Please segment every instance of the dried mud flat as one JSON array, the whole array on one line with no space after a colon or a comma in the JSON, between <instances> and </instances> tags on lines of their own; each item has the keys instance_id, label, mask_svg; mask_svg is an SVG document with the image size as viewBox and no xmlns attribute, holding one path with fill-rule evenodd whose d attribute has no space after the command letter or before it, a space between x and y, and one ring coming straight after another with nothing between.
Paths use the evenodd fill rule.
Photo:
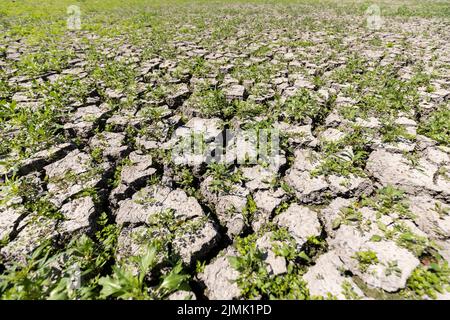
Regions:
<instances>
[{"instance_id":1,"label":"dried mud flat","mask_svg":"<svg viewBox=\"0 0 450 320\"><path fill-rule=\"evenodd\" d=\"M450 6L444 1L391 1L380 4L381 20L375 19L366 2L316 1L205 1L133 2L126 6L115 0L79 2L81 30L67 30L79 13L73 7L67 22L67 1L25 1L21 3L5 0L0 5L0 293L4 299L359 299L450 299L450 66ZM279 162L237 163L235 156L222 163L176 164L170 152L192 128L201 128L206 145L226 130L277 129L281 132ZM374 29L367 21L381 24Z\"/></svg>"}]
</instances>

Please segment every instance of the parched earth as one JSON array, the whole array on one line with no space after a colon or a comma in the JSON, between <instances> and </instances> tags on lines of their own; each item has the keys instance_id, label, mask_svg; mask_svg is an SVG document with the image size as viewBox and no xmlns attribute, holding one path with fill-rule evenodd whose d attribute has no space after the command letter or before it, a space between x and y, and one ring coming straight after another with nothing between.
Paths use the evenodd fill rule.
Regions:
<instances>
[{"instance_id":1,"label":"parched earth","mask_svg":"<svg viewBox=\"0 0 450 320\"><path fill-rule=\"evenodd\" d=\"M3 0L0 6L0 254L0 296L5 299L105 299L450 299L450 98L450 13L448 3L437 1L397 1L382 3L379 29L368 27L368 3L328 1L216 2L173 1L149 5L139 0L127 7L114 0L79 4L82 30L66 30L66 1L48 1L40 7ZM238 162L232 144L223 146L227 156L218 163L211 163L204 154L196 163L174 161L172 152L188 135L201 133L203 146L210 156L213 140L230 130L278 129L281 135L277 161Z\"/></svg>"}]
</instances>

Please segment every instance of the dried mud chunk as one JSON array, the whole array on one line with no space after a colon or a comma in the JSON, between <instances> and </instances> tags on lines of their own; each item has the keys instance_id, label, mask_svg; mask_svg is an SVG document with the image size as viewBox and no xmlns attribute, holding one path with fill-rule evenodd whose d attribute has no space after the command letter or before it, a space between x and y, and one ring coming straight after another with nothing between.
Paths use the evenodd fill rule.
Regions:
<instances>
[{"instance_id":1,"label":"dried mud chunk","mask_svg":"<svg viewBox=\"0 0 450 320\"><path fill-rule=\"evenodd\" d=\"M109 169L109 165L106 163L95 167L90 156L78 150L74 150L64 158L45 167L46 174L48 179L48 183L47 187L50 195L50 201L58 207L67 199L76 194L86 189L96 187L104 178L104 173Z\"/></svg>"},{"instance_id":2,"label":"dried mud chunk","mask_svg":"<svg viewBox=\"0 0 450 320\"><path fill-rule=\"evenodd\" d=\"M320 236L321 232L321 226L318 217L317 213L306 207L303 207L296 204L292 204L287 210L275 217L274 221L277 225L281 227L285 227L295 239L299 248L307 241L309 237Z\"/></svg>"},{"instance_id":3,"label":"dried mud chunk","mask_svg":"<svg viewBox=\"0 0 450 320\"><path fill-rule=\"evenodd\" d=\"M116 215L116 223L120 224L129 223L147 223L154 216L166 210L174 210L174 218L176 219L185 220L191 218L203 216L203 211L195 198L187 196L185 192L179 189L173 190L167 187L155 185L155 186L146 187L135 193L131 199L125 200L120 202Z\"/></svg>"},{"instance_id":4,"label":"dried mud chunk","mask_svg":"<svg viewBox=\"0 0 450 320\"><path fill-rule=\"evenodd\" d=\"M311 296L315 296L327 298L330 295L339 299L358 299L364 297L364 295L360 288L358 288L351 278L344 276L342 270L344 266L339 257L333 250L320 256L316 261L314 266L310 267L307 273L302 277L306 281Z\"/></svg>"},{"instance_id":5,"label":"dried mud chunk","mask_svg":"<svg viewBox=\"0 0 450 320\"><path fill-rule=\"evenodd\" d=\"M236 256L236 252L233 248L229 247L220 254L213 262L206 266L203 272L197 277L205 284L206 288L205 295L211 300L232 300L240 297L240 290L236 282L239 276L239 272L232 268L227 257Z\"/></svg>"},{"instance_id":6,"label":"dried mud chunk","mask_svg":"<svg viewBox=\"0 0 450 320\"><path fill-rule=\"evenodd\" d=\"M411 162L401 154L397 153L391 153L382 149L378 149L370 154L366 168L369 172L385 186L391 185L413 194L421 194L425 191L433 195L437 195L446 199L450 199L450 181L438 177L435 182L434 177L440 167L422 157L420 157L416 166L413 166Z\"/></svg>"}]
</instances>

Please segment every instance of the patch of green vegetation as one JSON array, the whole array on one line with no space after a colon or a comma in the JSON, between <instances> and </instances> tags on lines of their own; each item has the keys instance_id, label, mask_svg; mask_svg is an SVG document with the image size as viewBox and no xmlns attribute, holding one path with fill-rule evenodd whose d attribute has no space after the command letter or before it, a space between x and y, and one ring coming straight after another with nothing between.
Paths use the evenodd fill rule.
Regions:
<instances>
[{"instance_id":1,"label":"patch of green vegetation","mask_svg":"<svg viewBox=\"0 0 450 320\"><path fill-rule=\"evenodd\" d=\"M37 187L32 179L31 180L25 177L19 178L13 176L12 178L8 178L3 182L0 181L0 206L13 206L18 203L15 199L21 199L18 202L23 207L27 213L33 213L36 218L41 217L58 220L59 219L64 219L64 217L55 205L49 201L48 197L41 194L37 191Z\"/></svg>"},{"instance_id":2,"label":"patch of green vegetation","mask_svg":"<svg viewBox=\"0 0 450 320\"><path fill-rule=\"evenodd\" d=\"M441 144L448 146L450 146L450 108L443 106L436 110L432 112L427 120L423 121L419 124L418 133L429 137L437 141Z\"/></svg>"},{"instance_id":3,"label":"patch of green vegetation","mask_svg":"<svg viewBox=\"0 0 450 320\"><path fill-rule=\"evenodd\" d=\"M269 46L265 45L260 47L252 53L252 55L258 57L262 57L266 56L270 51L271 53L271 48Z\"/></svg>"},{"instance_id":4,"label":"patch of green vegetation","mask_svg":"<svg viewBox=\"0 0 450 320\"><path fill-rule=\"evenodd\" d=\"M288 42L290 43L288 44L294 47L308 47L313 46L316 44L312 41L304 40L300 40L296 41Z\"/></svg>"},{"instance_id":5,"label":"patch of green vegetation","mask_svg":"<svg viewBox=\"0 0 450 320\"><path fill-rule=\"evenodd\" d=\"M318 167L311 171L311 175L314 177L321 175L336 175L344 177L349 177L350 175L354 175L362 177L366 177L366 174L364 170L369 153L373 132L372 130L357 125L353 125L352 130L337 141L323 141L321 144L321 148L324 155L324 160L320 163Z\"/></svg>"},{"instance_id":6,"label":"patch of green vegetation","mask_svg":"<svg viewBox=\"0 0 450 320\"><path fill-rule=\"evenodd\" d=\"M206 261L202 261L198 260L196 262L196 266L195 270L197 274L203 273L205 269L206 265Z\"/></svg>"},{"instance_id":7,"label":"patch of green vegetation","mask_svg":"<svg viewBox=\"0 0 450 320\"><path fill-rule=\"evenodd\" d=\"M247 197L247 201L246 205L243 209L242 212L242 216L243 216L245 221L246 221L248 225L252 219L254 215L258 210L257 206L255 201L251 195L248 195Z\"/></svg>"},{"instance_id":8,"label":"patch of green vegetation","mask_svg":"<svg viewBox=\"0 0 450 320\"><path fill-rule=\"evenodd\" d=\"M236 269L240 274L237 283L241 291L242 296L247 299L263 298L276 299L294 299L301 300L309 298L309 292L301 276L305 270L293 263L288 264L288 273L281 275L272 275L267 271L267 267L263 260L263 256L260 250L256 249L256 238L254 234L245 238L237 238L236 247L240 255L236 257L230 257L229 261L232 267Z\"/></svg>"},{"instance_id":9,"label":"patch of green vegetation","mask_svg":"<svg viewBox=\"0 0 450 320\"><path fill-rule=\"evenodd\" d=\"M339 228L341 224L350 224L355 222L360 223L362 220L362 214L360 211L353 207L347 207L345 208L341 208L339 215L336 219L333 220L332 224L332 228L335 229Z\"/></svg>"},{"instance_id":10,"label":"patch of green vegetation","mask_svg":"<svg viewBox=\"0 0 450 320\"><path fill-rule=\"evenodd\" d=\"M230 166L220 163L214 163L214 162L208 165L207 176L211 176L212 180L209 185L211 192L222 193L222 192L226 193L230 192L235 184L240 184L245 181L241 171L239 170L235 170Z\"/></svg>"},{"instance_id":11,"label":"patch of green vegetation","mask_svg":"<svg viewBox=\"0 0 450 320\"><path fill-rule=\"evenodd\" d=\"M304 258L307 262L311 262L314 260L320 255L326 252L328 248L328 245L325 239L324 239L320 237L312 236L307 239L305 246L304 244L304 250L299 253L300 258ZM306 257L310 259L305 259Z\"/></svg>"},{"instance_id":12,"label":"patch of green vegetation","mask_svg":"<svg viewBox=\"0 0 450 320\"><path fill-rule=\"evenodd\" d=\"M113 176L108 182L108 185L112 187L112 188L116 188L120 185L121 181L121 177L122 171L125 166L129 166L133 164L131 160L129 158L125 158L120 161L115 168ZM91 156L94 160L95 159L92 155L92 153L91 152Z\"/></svg>"},{"instance_id":13,"label":"patch of green vegetation","mask_svg":"<svg viewBox=\"0 0 450 320\"><path fill-rule=\"evenodd\" d=\"M352 84L344 89L344 93L357 103L352 106L347 106L341 111L344 116L349 119L354 119L358 116L365 119L368 115L380 116L386 119L394 118L401 112L409 112L416 109L419 104L419 100L418 89L422 82L417 79L405 80L398 78L397 71L390 66L377 67L372 70L367 70L363 60L357 57L350 60L349 64L342 70L336 71L334 78L338 81L348 82Z\"/></svg>"},{"instance_id":14,"label":"patch of green vegetation","mask_svg":"<svg viewBox=\"0 0 450 320\"><path fill-rule=\"evenodd\" d=\"M72 50L62 50L54 45L53 44L50 48L46 48L45 51L39 52L35 52L23 55L17 65L20 70L26 74L36 76L44 73L50 71L55 71L60 72L68 66L68 61L75 56Z\"/></svg>"},{"instance_id":15,"label":"patch of green vegetation","mask_svg":"<svg viewBox=\"0 0 450 320\"><path fill-rule=\"evenodd\" d=\"M9 138L0 140L0 150L1 154L5 155L12 152L16 153L22 158L26 157L45 148L58 140L58 132L60 128L58 124L59 112L55 107L45 105L35 110L28 108L19 108L15 102L8 103L5 101L0 101L0 122L4 122L17 129Z\"/></svg>"},{"instance_id":16,"label":"patch of green vegetation","mask_svg":"<svg viewBox=\"0 0 450 320\"><path fill-rule=\"evenodd\" d=\"M91 73L91 77L99 81L101 80L105 85L106 87L120 92L127 89L132 88L135 84L135 80L137 76L134 70L129 66L123 63L115 61L111 61L107 60L102 63L99 61L90 61L91 65L96 66ZM106 94L103 98L107 99Z\"/></svg>"},{"instance_id":17,"label":"patch of green vegetation","mask_svg":"<svg viewBox=\"0 0 450 320\"><path fill-rule=\"evenodd\" d=\"M7 207L10 202L14 202L14 199L18 197L19 199L22 195L23 186L23 182L15 175L14 175L10 178L6 175L5 180L0 182L0 206L5 207Z\"/></svg>"},{"instance_id":18,"label":"patch of green vegetation","mask_svg":"<svg viewBox=\"0 0 450 320\"><path fill-rule=\"evenodd\" d=\"M407 249L418 257L422 256L426 252L435 247L435 245L426 238L428 237L418 235L412 231L408 226L403 223L397 223L389 230L383 226L380 228L384 231L386 240L387 239L395 240L399 246Z\"/></svg>"},{"instance_id":19,"label":"patch of green vegetation","mask_svg":"<svg viewBox=\"0 0 450 320\"><path fill-rule=\"evenodd\" d=\"M100 147L96 147L91 150L90 154L93 161L98 164L103 163L103 149Z\"/></svg>"},{"instance_id":20,"label":"patch of green vegetation","mask_svg":"<svg viewBox=\"0 0 450 320\"><path fill-rule=\"evenodd\" d=\"M394 123L391 121L392 122L387 122L383 124L380 130L380 132L382 136L382 141L387 143L398 142L402 140L407 140L414 141L415 139L415 135L408 133L405 127L402 126Z\"/></svg>"},{"instance_id":21,"label":"patch of green vegetation","mask_svg":"<svg viewBox=\"0 0 450 320\"><path fill-rule=\"evenodd\" d=\"M447 216L450 215L450 207L446 207L441 204L442 203L436 202L433 211L437 212L440 218L443 219Z\"/></svg>"},{"instance_id":22,"label":"patch of green vegetation","mask_svg":"<svg viewBox=\"0 0 450 320\"><path fill-rule=\"evenodd\" d=\"M16 263L0 275L0 298L5 299L95 299L99 298L136 299L162 299L175 290L182 288L186 289L189 276L183 273L181 263L172 260L168 261L171 268L160 275L150 283L147 278L149 273L155 271L157 250L162 250L156 241L150 245L143 255L132 259L139 268L139 273L137 277L127 266L120 264L113 265L111 275L103 276L108 270L108 266L113 260L119 230L116 224L110 224L108 216L103 212L98 219L99 230L93 240L85 235L73 240L63 249L58 249L52 242L47 241L37 248L24 264Z\"/></svg>"},{"instance_id":23,"label":"patch of green vegetation","mask_svg":"<svg viewBox=\"0 0 450 320\"><path fill-rule=\"evenodd\" d=\"M177 184L179 184L186 193L191 196L195 196L197 194L197 190L194 185L196 179L193 173L190 168L186 167L181 167L176 166L175 169L175 174L177 178Z\"/></svg>"},{"instance_id":24,"label":"patch of green vegetation","mask_svg":"<svg viewBox=\"0 0 450 320\"><path fill-rule=\"evenodd\" d=\"M365 176L364 170L361 168L365 162L364 161L367 157L367 152L363 151L359 151L354 154L348 153L333 154L327 157L318 167L311 171L311 176L316 177L322 175L326 176L334 174L339 176L348 177L353 174L359 176Z\"/></svg>"},{"instance_id":25,"label":"patch of green vegetation","mask_svg":"<svg viewBox=\"0 0 450 320\"><path fill-rule=\"evenodd\" d=\"M98 228L94 239L84 235L71 241L64 249L59 249L51 241L46 241L33 251L24 263L15 263L0 275L0 299L95 299L99 297L100 288L98 280L113 258L119 229L116 224L110 224L107 215L103 212L97 220Z\"/></svg>"},{"instance_id":26,"label":"patch of green vegetation","mask_svg":"<svg viewBox=\"0 0 450 320\"><path fill-rule=\"evenodd\" d=\"M437 172L437 176L442 177L444 180L449 181L450 181L450 174L449 170L445 167L444 168L443 166L439 168Z\"/></svg>"},{"instance_id":27,"label":"patch of green vegetation","mask_svg":"<svg viewBox=\"0 0 450 320\"><path fill-rule=\"evenodd\" d=\"M370 266L378 263L379 261L377 256L375 252L370 250L366 250L368 251L362 251L356 252L355 257L354 257L359 263L359 268L362 272L366 272Z\"/></svg>"},{"instance_id":28,"label":"patch of green vegetation","mask_svg":"<svg viewBox=\"0 0 450 320\"><path fill-rule=\"evenodd\" d=\"M360 110L359 108L351 105L347 105L342 107L339 109L339 114L343 116L346 119L351 121L355 121L357 117L361 116L365 116Z\"/></svg>"},{"instance_id":29,"label":"patch of green vegetation","mask_svg":"<svg viewBox=\"0 0 450 320\"><path fill-rule=\"evenodd\" d=\"M320 105L316 98L311 94L309 90L302 88L293 96L287 99L283 106L280 108L280 112L286 116L289 120L294 121L298 123L305 123L309 119L313 121L318 121L323 118L326 112L325 107Z\"/></svg>"},{"instance_id":30,"label":"patch of green vegetation","mask_svg":"<svg viewBox=\"0 0 450 320\"><path fill-rule=\"evenodd\" d=\"M364 196L361 202L361 206L368 206L374 208L379 214L378 219L382 215L391 214L395 212L402 218L412 218L414 217L413 213L409 210L409 205L406 201L406 197L403 191L395 188L391 186L387 186L380 189L377 189L375 195L371 197Z\"/></svg>"},{"instance_id":31,"label":"patch of green vegetation","mask_svg":"<svg viewBox=\"0 0 450 320\"><path fill-rule=\"evenodd\" d=\"M362 298L356 293L352 285L349 281L345 280L342 284L342 293L347 300L358 300Z\"/></svg>"},{"instance_id":32,"label":"patch of green vegetation","mask_svg":"<svg viewBox=\"0 0 450 320\"><path fill-rule=\"evenodd\" d=\"M398 244L403 247L407 248L411 251L417 256L419 256L429 247L429 243L426 237L420 236L417 235L411 232L405 232L400 235L397 241Z\"/></svg>"},{"instance_id":33,"label":"patch of green vegetation","mask_svg":"<svg viewBox=\"0 0 450 320\"><path fill-rule=\"evenodd\" d=\"M240 119L252 118L256 116L262 115L266 116L265 111L267 111L267 107L261 104L258 104L254 102L250 101L236 101L234 105L235 105L236 112L235 115Z\"/></svg>"},{"instance_id":34,"label":"patch of green vegetation","mask_svg":"<svg viewBox=\"0 0 450 320\"><path fill-rule=\"evenodd\" d=\"M194 95L191 98L195 107L197 105L201 113L206 117L213 117L222 116L226 118L230 118L234 112L234 108L228 103L224 94L221 90L207 90L192 94Z\"/></svg>"},{"instance_id":35,"label":"patch of green vegetation","mask_svg":"<svg viewBox=\"0 0 450 320\"><path fill-rule=\"evenodd\" d=\"M36 213L38 217L39 216L50 218L50 219L61 220L65 219L64 215L56 208L56 206L46 199L41 197L40 197L35 200L31 202L32 201L30 201L25 204L25 208L30 212Z\"/></svg>"},{"instance_id":36,"label":"patch of green vegetation","mask_svg":"<svg viewBox=\"0 0 450 320\"><path fill-rule=\"evenodd\" d=\"M361 74L365 71L366 67L365 68L364 60L356 55L353 55L348 58L344 68L340 68L334 71L331 78L341 83L348 82L352 82L357 81L361 79Z\"/></svg>"},{"instance_id":37,"label":"patch of green vegetation","mask_svg":"<svg viewBox=\"0 0 450 320\"><path fill-rule=\"evenodd\" d=\"M166 93L163 87L161 86L155 86L157 87L152 87L147 93L146 91L146 96L149 100L157 102L161 101L166 97ZM154 110L152 110L151 109L150 114L154 112Z\"/></svg>"},{"instance_id":38,"label":"patch of green vegetation","mask_svg":"<svg viewBox=\"0 0 450 320\"><path fill-rule=\"evenodd\" d=\"M383 43L381 39L377 34L376 36L375 36L368 41L369 44L373 46L378 47L382 45Z\"/></svg>"},{"instance_id":39,"label":"patch of green vegetation","mask_svg":"<svg viewBox=\"0 0 450 320\"><path fill-rule=\"evenodd\" d=\"M154 122L156 122L160 120L165 116L167 115L167 110L164 108L160 106L150 106L141 110L142 116Z\"/></svg>"},{"instance_id":40,"label":"patch of green vegetation","mask_svg":"<svg viewBox=\"0 0 450 320\"><path fill-rule=\"evenodd\" d=\"M276 216L287 210L291 204L291 201L283 201L275 208L274 213L275 217ZM282 184L285 185L287 184Z\"/></svg>"},{"instance_id":41,"label":"patch of green vegetation","mask_svg":"<svg viewBox=\"0 0 450 320\"><path fill-rule=\"evenodd\" d=\"M275 242L272 247L273 251L276 254L274 255L284 257L288 261L294 261L298 258L301 258L306 261L310 261L310 258L303 252L297 252L297 245L294 239L286 228L276 228L272 233L271 240Z\"/></svg>"},{"instance_id":42,"label":"patch of green vegetation","mask_svg":"<svg viewBox=\"0 0 450 320\"><path fill-rule=\"evenodd\" d=\"M450 269L447 261L442 261L439 263L432 263L427 266L422 265L415 269L407 282L407 289L402 294L407 298L423 298L426 296L436 299L438 294L444 294L450 292Z\"/></svg>"},{"instance_id":43,"label":"patch of green vegetation","mask_svg":"<svg viewBox=\"0 0 450 320\"><path fill-rule=\"evenodd\" d=\"M61 188L68 188L71 184L78 183L86 183L92 180L92 178L98 175L103 173L102 167L96 167L88 169L87 171L81 173L77 173L71 169L66 171L62 176L57 176L49 178L47 175L45 179L48 183L52 183L56 185Z\"/></svg>"},{"instance_id":44,"label":"patch of green vegetation","mask_svg":"<svg viewBox=\"0 0 450 320\"><path fill-rule=\"evenodd\" d=\"M144 254L134 258L136 263L139 267L137 277L132 271L124 266L113 266L113 275L100 278L98 282L102 287L100 294L101 298L113 297L119 299L127 300L129 299L138 300L161 299L185 285L186 286L189 276L183 272L181 263L176 264L168 273L160 277L157 285L148 285L145 279L149 272L156 267L158 262L157 255L157 251L161 249L154 243L147 247Z\"/></svg>"},{"instance_id":45,"label":"patch of green vegetation","mask_svg":"<svg viewBox=\"0 0 450 320\"><path fill-rule=\"evenodd\" d=\"M251 80L257 83L267 83L272 75L277 72L276 66L266 61L258 64L256 63L249 66L240 66L236 67L232 70L231 75L241 83L245 80Z\"/></svg>"}]
</instances>

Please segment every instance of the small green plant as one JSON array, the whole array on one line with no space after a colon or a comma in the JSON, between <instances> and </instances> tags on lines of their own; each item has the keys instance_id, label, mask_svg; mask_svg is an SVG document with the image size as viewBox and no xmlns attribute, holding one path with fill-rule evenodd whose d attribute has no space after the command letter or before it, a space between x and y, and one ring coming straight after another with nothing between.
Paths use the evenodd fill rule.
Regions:
<instances>
[{"instance_id":1,"label":"small green plant","mask_svg":"<svg viewBox=\"0 0 450 320\"><path fill-rule=\"evenodd\" d=\"M385 271L385 275L388 276L394 275L398 277L400 277L402 273L401 269L398 266L398 262L396 261L389 261L387 266L386 267Z\"/></svg>"},{"instance_id":2,"label":"small green plant","mask_svg":"<svg viewBox=\"0 0 450 320\"><path fill-rule=\"evenodd\" d=\"M316 121L323 117L325 110L310 93L307 89L301 89L296 95L288 99L285 103L281 110L292 120L296 122L302 123L308 119L308 118Z\"/></svg>"},{"instance_id":3,"label":"small green plant","mask_svg":"<svg viewBox=\"0 0 450 320\"><path fill-rule=\"evenodd\" d=\"M94 147L96 148L93 148L90 154L92 158L95 163L102 163L103 161L103 149L99 147Z\"/></svg>"},{"instance_id":4,"label":"small green plant","mask_svg":"<svg viewBox=\"0 0 450 320\"><path fill-rule=\"evenodd\" d=\"M419 257L426 251L434 244L426 238L428 237L420 236L411 231L411 229L403 223L398 223L390 230L384 233L386 237L392 239L396 239L396 242L398 245L407 249L413 253L418 257Z\"/></svg>"},{"instance_id":5,"label":"small green plant","mask_svg":"<svg viewBox=\"0 0 450 320\"><path fill-rule=\"evenodd\" d=\"M203 261L197 260L196 265L196 269L195 269L197 274L204 272L206 265L206 261Z\"/></svg>"},{"instance_id":6,"label":"small green plant","mask_svg":"<svg viewBox=\"0 0 450 320\"><path fill-rule=\"evenodd\" d=\"M305 245L305 253L306 253L308 257L314 258L325 252L328 246L326 240L319 237L313 236L310 237L309 236Z\"/></svg>"},{"instance_id":7,"label":"small green plant","mask_svg":"<svg viewBox=\"0 0 450 320\"><path fill-rule=\"evenodd\" d=\"M108 181L108 184L113 188L114 188L118 187L121 183L121 177L122 171L125 166L129 166L133 164L131 160L128 158L127 158L120 161L115 168L113 177Z\"/></svg>"},{"instance_id":8,"label":"small green plant","mask_svg":"<svg viewBox=\"0 0 450 320\"><path fill-rule=\"evenodd\" d=\"M272 248L275 255L283 257L288 261L294 261L298 258L308 261L310 260L303 251L298 252L297 248L297 244L292 236L286 228L278 228L272 232L271 240L274 241Z\"/></svg>"},{"instance_id":9,"label":"small green plant","mask_svg":"<svg viewBox=\"0 0 450 320\"><path fill-rule=\"evenodd\" d=\"M413 218L414 216L412 212L410 211L404 192L389 185L388 186L378 189L373 197L363 197L361 202L361 206L368 206L376 209L379 215L391 214L392 212L396 212L400 217L405 218Z\"/></svg>"},{"instance_id":10,"label":"small green plant","mask_svg":"<svg viewBox=\"0 0 450 320\"><path fill-rule=\"evenodd\" d=\"M0 276L0 296L4 299L37 299L47 297L49 296L54 286L44 289L50 283L50 277L52 273L50 265L55 259L50 259L51 247L49 242L46 242L35 250L31 257L27 260L25 264L16 264Z\"/></svg>"},{"instance_id":11,"label":"small green plant","mask_svg":"<svg viewBox=\"0 0 450 320\"><path fill-rule=\"evenodd\" d=\"M234 109L227 101L225 96L221 90L207 90L195 94L191 99L192 103L196 106L198 106L202 114L207 117L222 116L228 118L234 113Z\"/></svg>"},{"instance_id":12,"label":"small green plant","mask_svg":"<svg viewBox=\"0 0 450 320\"><path fill-rule=\"evenodd\" d=\"M36 213L39 216L41 216L57 220L59 219L62 220L65 218L64 216L51 202L44 198L39 198L32 202L27 202L25 206L28 210L30 212Z\"/></svg>"},{"instance_id":13,"label":"small green plant","mask_svg":"<svg viewBox=\"0 0 450 320\"><path fill-rule=\"evenodd\" d=\"M327 157L318 167L311 171L311 176L316 177L321 175L328 176L333 174L345 177L355 174L359 176L366 176L362 168L362 164L367 157L367 152L363 151L358 151L353 155L345 156L344 154L334 155L334 154Z\"/></svg>"},{"instance_id":14,"label":"small green plant","mask_svg":"<svg viewBox=\"0 0 450 320\"><path fill-rule=\"evenodd\" d=\"M248 195L247 198L247 202L245 207L243 208L242 213L243 216L246 222L249 223L252 219L253 215L257 212L258 209L255 201L251 195Z\"/></svg>"},{"instance_id":15,"label":"small green plant","mask_svg":"<svg viewBox=\"0 0 450 320\"><path fill-rule=\"evenodd\" d=\"M440 218L443 219L447 216L450 215L450 207L444 207L441 203L437 202L436 201L434 211L437 212Z\"/></svg>"},{"instance_id":16,"label":"small green plant","mask_svg":"<svg viewBox=\"0 0 450 320\"><path fill-rule=\"evenodd\" d=\"M269 299L299 299L301 300L309 298L309 292L302 277L304 270L293 262L288 265L286 274L278 275L270 275L263 259L263 254L256 246L256 236L252 235L247 237L237 239L236 245L239 255L234 257L229 257L229 264L240 273L237 283L241 291L242 296L248 299L265 297ZM282 233L278 234L274 234L274 239L278 240L288 235ZM283 247L278 247L277 252L282 253ZM285 258L289 259L292 254L287 254ZM296 251L287 249L292 252Z\"/></svg>"},{"instance_id":17,"label":"small green plant","mask_svg":"<svg viewBox=\"0 0 450 320\"><path fill-rule=\"evenodd\" d=\"M214 163L209 164L206 175L212 176L212 180L210 184L211 191L219 193L220 192L230 192L232 189L234 184L239 184L245 181L240 170L234 170L233 172L231 167L224 164L218 163Z\"/></svg>"},{"instance_id":18,"label":"small green plant","mask_svg":"<svg viewBox=\"0 0 450 320\"><path fill-rule=\"evenodd\" d=\"M342 284L341 286L342 288L342 293L348 301L349 300L358 300L362 298L356 293L352 285L349 281L345 280Z\"/></svg>"},{"instance_id":19,"label":"small green plant","mask_svg":"<svg viewBox=\"0 0 450 320\"><path fill-rule=\"evenodd\" d=\"M293 188L285 182L283 182L285 181L281 182L281 189L285 192L290 195L294 195L295 193L295 192L294 188Z\"/></svg>"},{"instance_id":20,"label":"small green plant","mask_svg":"<svg viewBox=\"0 0 450 320\"><path fill-rule=\"evenodd\" d=\"M250 118L263 114L265 110L266 112L266 108L264 105L255 103L256 102L248 101L239 101L239 100L235 102L236 116L241 119Z\"/></svg>"},{"instance_id":21,"label":"small green plant","mask_svg":"<svg viewBox=\"0 0 450 320\"><path fill-rule=\"evenodd\" d=\"M413 141L415 140L415 136L407 132L406 128L391 121L392 122L387 122L383 124L382 129L381 127L380 132L382 135L382 141L387 143L398 142L403 139L404 140L408 140Z\"/></svg>"},{"instance_id":22,"label":"small green plant","mask_svg":"<svg viewBox=\"0 0 450 320\"><path fill-rule=\"evenodd\" d=\"M113 266L113 275L100 278L99 283L102 287L100 294L102 298L112 297L120 299L133 299L137 300L156 299L160 299L177 290L189 279L188 275L182 273L182 267L181 263L176 264L168 274L162 276L156 286L150 286L146 283L145 279L147 275L157 264L157 246L153 244L148 246L144 254L136 258L139 268L137 277L132 271L123 266Z\"/></svg>"},{"instance_id":23,"label":"small green plant","mask_svg":"<svg viewBox=\"0 0 450 320\"><path fill-rule=\"evenodd\" d=\"M120 229L117 224L110 223L110 219L106 213L102 212L97 219L97 224L99 228L95 235L95 237L101 248L99 256L97 259L99 259L99 265L104 266L113 259L119 233Z\"/></svg>"},{"instance_id":24,"label":"small green plant","mask_svg":"<svg viewBox=\"0 0 450 320\"><path fill-rule=\"evenodd\" d=\"M0 298L5 299L92 299L98 297L100 289L98 285L99 275L111 257L111 248L106 247L104 242L98 244L88 237L84 235L79 238L72 240L64 250L58 251L50 241L45 241L28 257L24 263L16 263L0 275Z\"/></svg>"},{"instance_id":25,"label":"small green plant","mask_svg":"<svg viewBox=\"0 0 450 320\"><path fill-rule=\"evenodd\" d=\"M437 175L443 178L444 180L449 181L450 181L450 173L448 169L445 167L443 166L439 168L437 172Z\"/></svg>"},{"instance_id":26,"label":"small green plant","mask_svg":"<svg viewBox=\"0 0 450 320\"><path fill-rule=\"evenodd\" d=\"M450 144L450 126L449 122L450 116L450 109L444 106L433 112L432 112L428 120L420 123L417 132L431 138L444 145L449 146Z\"/></svg>"},{"instance_id":27,"label":"small green plant","mask_svg":"<svg viewBox=\"0 0 450 320\"><path fill-rule=\"evenodd\" d=\"M196 193L196 189L194 186L195 178L192 172L189 168L183 168L179 169L176 169L178 177L177 182L189 195L194 196Z\"/></svg>"},{"instance_id":28,"label":"small green plant","mask_svg":"<svg viewBox=\"0 0 450 320\"><path fill-rule=\"evenodd\" d=\"M354 258L359 262L359 268L362 272L366 272L371 264L372 265L373 265L378 263L379 261L377 256L375 252L370 250L366 250L368 251L361 251L356 253Z\"/></svg>"},{"instance_id":29,"label":"small green plant","mask_svg":"<svg viewBox=\"0 0 450 320\"><path fill-rule=\"evenodd\" d=\"M359 224L362 220L362 213L358 210L352 206L350 207L341 208L340 211L339 216L333 220L332 224L332 228L334 229L338 229L339 228L341 224L348 224L357 223Z\"/></svg>"}]
</instances>

